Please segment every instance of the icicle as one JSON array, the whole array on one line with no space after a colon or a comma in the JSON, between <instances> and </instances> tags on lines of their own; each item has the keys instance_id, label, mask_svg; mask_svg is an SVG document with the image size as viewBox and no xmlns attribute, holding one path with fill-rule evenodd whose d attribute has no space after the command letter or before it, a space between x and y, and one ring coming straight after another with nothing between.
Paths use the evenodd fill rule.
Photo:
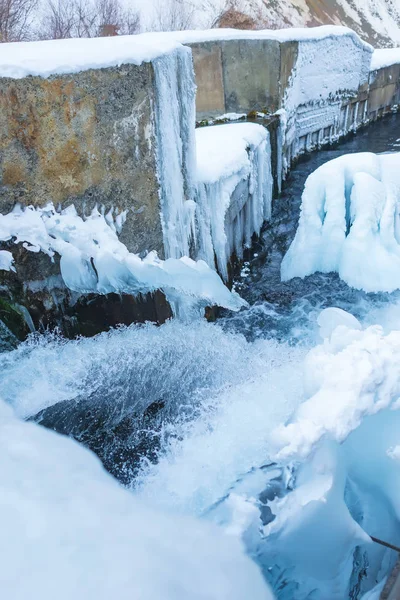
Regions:
<instances>
[{"instance_id":1,"label":"icicle","mask_svg":"<svg viewBox=\"0 0 400 600\"><path fill-rule=\"evenodd\" d=\"M153 61L155 74L156 92L155 129L156 127L158 175L160 187L161 219L163 231L165 253L166 257L177 258L189 255L193 214L195 155L194 126L195 122L195 91L194 74L190 48L182 47Z\"/></svg>"}]
</instances>

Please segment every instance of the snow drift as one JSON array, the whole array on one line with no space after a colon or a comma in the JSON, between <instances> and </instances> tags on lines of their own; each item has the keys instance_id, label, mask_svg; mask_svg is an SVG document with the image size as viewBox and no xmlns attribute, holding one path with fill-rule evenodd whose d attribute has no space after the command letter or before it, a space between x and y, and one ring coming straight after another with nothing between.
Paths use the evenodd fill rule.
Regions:
<instances>
[{"instance_id":1,"label":"snow drift","mask_svg":"<svg viewBox=\"0 0 400 600\"><path fill-rule=\"evenodd\" d=\"M80 600L95 599L188 600L192 598L207 600L226 598L244 600L250 596L256 600L272 600L271 595L256 566L244 554L240 543L207 524L191 519L164 514L146 506L125 490L104 471L99 460L87 450L73 441L36 425L21 422L14 416L10 407L0 400L0 450L2 458L0 468L1 496L0 522L3 535L0 544L0 585L3 597L10 600L41 599Z\"/></svg>"},{"instance_id":2,"label":"snow drift","mask_svg":"<svg viewBox=\"0 0 400 600\"><path fill-rule=\"evenodd\" d=\"M282 263L281 272L283 280L306 276L318 271L323 272L335 271L350 286L370 292L391 292L400 288L400 154L383 155L379 156L369 153L344 156L329 162L318 169L307 179L302 198L301 213L296 235Z\"/></svg>"}]
</instances>

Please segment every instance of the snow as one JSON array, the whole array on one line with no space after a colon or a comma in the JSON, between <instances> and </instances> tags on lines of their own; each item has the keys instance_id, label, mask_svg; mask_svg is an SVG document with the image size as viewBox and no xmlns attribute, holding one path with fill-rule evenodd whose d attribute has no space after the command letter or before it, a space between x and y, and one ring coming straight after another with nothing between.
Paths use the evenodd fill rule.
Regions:
<instances>
[{"instance_id":1,"label":"snow","mask_svg":"<svg viewBox=\"0 0 400 600\"><path fill-rule=\"evenodd\" d=\"M308 456L322 438L327 438L341 443L345 441L352 431L357 429L366 417L388 408L399 409L400 379L396 366L400 352L400 331L394 331L386 336L380 326L372 326L363 331L342 326L334 330L330 338L310 352L307 358L305 368L306 394L307 398L300 406L293 418L291 423L278 429L276 433L277 439L282 446L277 454L279 458L294 456L298 459Z\"/></svg>"},{"instance_id":2,"label":"snow","mask_svg":"<svg viewBox=\"0 0 400 600\"><path fill-rule=\"evenodd\" d=\"M13 257L11 253L12 252L1 250L0 253L0 271L2 270L9 271L11 270L15 270L13 266Z\"/></svg>"},{"instance_id":3,"label":"snow","mask_svg":"<svg viewBox=\"0 0 400 600\"><path fill-rule=\"evenodd\" d=\"M295 28L282 30L244 31L229 29L215 29L200 31L186 31L155 33L145 33L138 35L97 38L86 38L2 44L0 48L0 77L21 78L31 75L45 77L57 74L75 73L86 70L119 66L123 64L139 65L145 62L150 62L161 56L171 53L183 44L220 40L245 39L270 39L282 42L322 40L350 36L354 43L362 47L368 47L353 31L344 27L324 26L310 29Z\"/></svg>"},{"instance_id":4,"label":"snow","mask_svg":"<svg viewBox=\"0 0 400 600\"><path fill-rule=\"evenodd\" d=\"M104 471L99 460L90 452L70 439L33 424L19 421L4 402L0 401L1 502L0 521L2 533L0 545L0 585L3 597L12 600L38 599L85 600L92 598L103 600L110 598L152 600L220 599L245 600L250 596L256 600L273 600L258 569L244 553L239 539L225 535L214 526L191 519L160 512L139 501Z\"/></svg>"},{"instance_id":5,"label":"snow","mask_svg":"<svg viewBox=\"0 0 400 600\"><path fill-rule=\"evenodd\" d=\"M197 168L197 196L198 256L206 261L209 265L213 265L215 255L218 268L225 281L228 276L227 265L234 251L238 257L242 257L243 245L250 247L252 235L260 232L263 222L270 218L273 182L271 171L271 150L268 130L260 125L252 123L237 123L196 129ZM247 182L244 190L238 191L241 182ZM233 214L227 219L229 209ZM235 210L235 202L240 204Z\"/></svg>"},{"instance_id":6,"label":"snow","mask_svg":"<svg viewBox=\"0 0 400 600\"><path fill-rule=\"evenodd\" d=\"M362 41L354 31L346 27L328 25L323 26L310 28L291 28L274 30L270 29L258 30L242 30L225 28L221 29L213 29L172 32L157 34L161 36L161 39L172 37L181 43L188 44L212 41L243 39L275 40L281 42L326 40L328 38L338 38L349 35L358 46L373 49L370 45Z\"/></svg>"},{"instance_id":7,"label":"snow","mask_svg":"<svg viewBox=\"0 0 400 600\"><path fill-rule=\"evenodd\" d=\"M247 167L248 173L250 168L248 149L257 147L269 137L267 129L260 125L252 123L240 123L236 124L228 124L211 127L203 127L196 129L197 177L197 181L206 184L216 183L221 179L225 179Z\"/></svg>"},{"instance_id":8,"label":"snow","mask_svg":"<svg viewBox=\"0 0 400 600\"><path fill-rule=\"evenodd\" d=\"M358 323L356 328L339 325L322 344L310 351L305 363L305 398L288 423L276 428L274 435L278 461L300 461L301 466L296 476L296 486L293 493L275 502L272 509L278 518L263 529L267 540L276 537L282 565L295 571L294 576L302 589L302 597L317 586L323 598L340 599L347 596L351 570L358 563L353 563L353 549L358 544L365 555L358 565L369 564L360 591L375 590L369 597L379 597L378 591L396 559L396 555L371 544L367 534L398 543L400 507L398 495L400 480L397 451L399 446L400 402L400 379L398 369L400 346L400 330L385 335L381 327L376 325L361 331ZM323 565L319 560L317 553L324 558ZM266 559L271 559L271 554L266 551ZM302 543L306 537L309 544Z\"/></svg>"},{"instance_id":9,"label":"snow","mask_svg":"<svg viewBox=\"0 0 400 600\"><path fill-rule=\"evenodd\" d=\"M354 316L343 310L335 307L330 307L323 310L318 316L317 321L321 338L324 339L329 338L335 329L339 327L347 327L351 329L360 329L362 328L360 323Z\"/></svg>"},{"instance_id":10,"label":"snow","mask_svg":"<svg viewBox=\"0 0 400 600\"><path fill-rule=\"evenodd\" d=\"M231 113L226 113L220 116L215 118L215 121L238 121L244 119L246 119L247 115L246 113L241 113L229 112Z\"/></svg>"},{"instance_id":11,"label":"snow","mask_svg":"<svg viewBox=\"0 0 400 600\"><path fill-rule=\"evenodd\" d=\"M375 155L370 152L343 156L327 163L318 169L307 179L303 193L300 219L296 235L282 263L281 272L283 280L306 276L317 271L324 272L336 271L348 285L369 292L390 292L400 288L400 228L399 215L400 193L400 154Z\"/></svg>"},{"instance_id":12,"label":"snow","mask_svg":"<svg viewBox=\"0 0 400 600\"><path fill-rule=\"evenodd\" d=\"M35 76L48 77L55 74L67 74L80 72L85 70L119 66L123 64L130 64L139 65L145 62L149 62L176 49L180 44L171 37L159 39L153 35L137 35L96 38L85 38L30 42L8 43L2 44L0 48L0 76L18 79L31 75Z\"/></svg>"},{"instance_id":13,"label":"snow","mask_svg":"<svg viewBox=\"0 0 400 600\"><path fill-rule=\"evenodd\" d=\"M400 48L390 48L386 49L378 49L373 52L370 69L372 71L374 71L400 63Z\"/></svg>"},{"instance_id":14,"label":"snow","mask_svg":"<svg viewBox=\"0 0 400 600\"><path fill-rule=\"evenodd\" d=\"M296 28L305 27L314 28L315 24L330 23L334 25L345 25L351 28L363 37L367 37L374 46L376 43L396 45L400 42L399 24L400 20L400 7L392 0L330 0L326 3L316 3L309 0L279 0L279 11L274 2L266 2L262 0L237 0L235 4L236 8L254 19L261 25L265 23L275 30L284 27L291 27ZM226 0L211 0L207 3L203 0L191 0L188 11L189 19L194 27L201 29L209 27L218 17L226 7ZM168 7L167 0L161 3L157 0L137 0L137 5L140 10L143 27L148 30L157 25L157 6Z\"/></svg>"},{"instance_id":15,"label":"snow","mask_svg":"<svg viewBox=\"0 0 400 600\"><path fill-rule=\"evenodd\" d=\"M0 215L0 240L21 243L28 251L37 252L42 251L52 258L56 252L60 257L60 269L65 285L70 289L80 293L96 292L102 294L122 292L135 295L163 289L177 315L189 319L193 312L214 303L236 310L246 304L239 296L225 287L217 274L203 261L194 261L188 258L160 260L155 252L151 252L143 259L129 251L118 239L116 223L123 224L126 213L117 214L114 218L113 211L103 214L94 209L89 217L82 219L77 213L73 204L58 214L51 203L42 209L30 207L24 208L17 205L12 212L6 215Z\"/></svg>"}]
</instances>

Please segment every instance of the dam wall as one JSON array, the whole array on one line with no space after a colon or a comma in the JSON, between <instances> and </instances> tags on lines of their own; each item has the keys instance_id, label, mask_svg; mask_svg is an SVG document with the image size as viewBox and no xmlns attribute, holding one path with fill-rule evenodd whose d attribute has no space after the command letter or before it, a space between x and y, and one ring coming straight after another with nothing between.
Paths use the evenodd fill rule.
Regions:
<instances>
[{"instance_id":1,"label":"dam wall","mask_svg":"<svg viewBox=\"0 0 400 600\"><path fill-rule=\"evenodd\" d=\"M232 251L238 258L270 214L271 184L277 194L291 165L300 155L333 142L398 108L400 93L400 53L396 50L374 50L352 31L342 27L321 27L313 29L251 32L231 30L182 32L98 39L9 44L0 44L0 253L0 312L14 311L8 322L23 320L23 330L59 326L70 333L92 333L124 321L152 319L161 322L171 314L162 292L133 300L123 294L105 298L68 289L60 273L59 259L33 250L28 238L2 235L1 218L17 206L43 208L52 203L58 212L74 206L79 216L86 219L95 209L114 230L129 252L141 257L155 250L160 258L203 258L226 279ZM195 123L203 127L248 122L268 130L268 139L254 145L241 136L237 152L242 162L211 182L198 176ZM262 186L254 193L254 173L266 162ZM209 145L225 143L222 135L209 135ZM215 160L223 165L223 145ZM224 203L219 202L218 190L224 189ZM87 327L79 328L83 313ZM88 306L97 307L96 319Z\"/></svg>"}]
</instances>

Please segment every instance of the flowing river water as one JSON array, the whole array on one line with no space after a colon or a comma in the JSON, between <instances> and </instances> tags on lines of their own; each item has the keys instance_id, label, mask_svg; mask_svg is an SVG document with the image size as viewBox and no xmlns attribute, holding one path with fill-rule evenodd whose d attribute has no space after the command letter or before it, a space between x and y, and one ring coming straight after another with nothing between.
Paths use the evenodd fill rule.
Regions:
<instances>
[{"instance_id":1,"label":"flowing river water","mask_svg":"<svg viewBox=\"0 0 400 600\"><path fill-rule=\"evenodd\" d=\"M303 399L302 368L304 358L311 347L320 342L316 318L322 308L336 306L352 313L365 324L378 323L388 330L400 328L400 294L368 294L351 289L334 274L318 275L281 284L279 270L281 261L296 231L302 190L307 176L323 163L346 153L368 151L377 153L400 151L400 117L392 116L367 128L340 144L305 157L291 171L282 194L274 203L273 214L235 281L235 288L251 305L237 314L224 312L215 323L199 322L188 324L172 321L160 327L149 324L113 330L90 339L66 340L52 334L33 336L14 350L4 346L0 358L0 393L21 418L33 420L75 438L98 454L106 468L124 484L148 501L175 511L206 516L215 515L231 490L257 493L264 487L271 498L285 494L293 483L290 466L271 465L271 432L287 420ZM279 576L269 575L279 598L290 598L290 586L280 593ZM262 517L264 524L271 519L270 509L264 506Z\"/></svg>"}]
</instances>

